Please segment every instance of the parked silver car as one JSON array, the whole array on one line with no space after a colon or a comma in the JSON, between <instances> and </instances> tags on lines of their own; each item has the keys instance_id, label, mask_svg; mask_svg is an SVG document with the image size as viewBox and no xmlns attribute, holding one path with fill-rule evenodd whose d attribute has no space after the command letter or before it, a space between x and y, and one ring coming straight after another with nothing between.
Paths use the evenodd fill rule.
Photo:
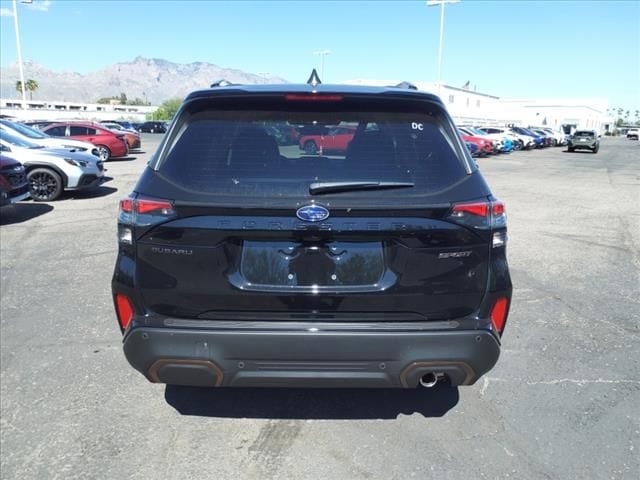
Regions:
<instances>
[{"instance_id":1,"label":"parked silver car","mask_svg":"<svg viewBox=\"0 0 640 480\"><path fill-rule=\"evenodd\" d=\"M104 182L104 169L103 162L90 153L61 149L49 149L18 137L4 130L0 130L0 151L8 153L15 159L24 165L29 180L31 197L37 201L49 201L57 199L64 190L86 190L95 188Z\"/></svg>"},{"instance_id":2,"label":"parked silver car","mask_svg":"<svg viewBox=\"0 0 640 480\"><path fill-rule=\"evenodd\" d=\"M591 150L594 154L598 152L599 148L599 137L597 133L593 130L576 130L569 140L568 147L568 152L573 152L578 149L586 149Z\"/></svg>"},{"instance_id":3,"label":"parked silver car","mask_svg":"<svg viewBox=\"0 0 640 480\"><path fill-rule=\"evenodd\" d=\"M62 148L82 152L91 153L96 156L100 155L95 145L88 142L81 141L65 137L54 137L46 134L39 130L17 122L13 122L5 119L0 119L0 130L4 130L13 135L24 140L49 148Z\"/></svg>"}]
</instances>

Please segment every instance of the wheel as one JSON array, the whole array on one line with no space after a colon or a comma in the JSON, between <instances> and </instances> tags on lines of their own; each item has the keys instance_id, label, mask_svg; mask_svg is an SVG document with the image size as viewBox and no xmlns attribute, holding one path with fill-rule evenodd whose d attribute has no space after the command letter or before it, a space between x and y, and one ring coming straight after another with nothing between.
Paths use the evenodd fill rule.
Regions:
<instances>
[{"instance_id":1,"label":"wheel","mask_svg":"<svg viewBox=\"0 0 640 480\"><path fill-rule=\"evenodd\" d=\"M59 174L52 170L47 168L37 168L30 171L27 176L29 183L30 195L34 201L49 201L57 199L61 194L63 190L63 185L62 180Z\"/></svg>"},{"instance_id":2,"label":"wheel","mask_svg":"<svg viewBox=\"0 0 640 480\"><path fill-rule=\"evenodd\" d=\"M303 148L306 154L313 155L318 152L318 148L315 142L311 140L305 142Z\"/></svg>"},{"instance_id":3,"label":"wheel","mask_svg":"<svg viewBox=\"0 0 640 480\"><path fill-rule=\"evenodd\" d=\"M595 155L598 152L599 148L599 146L597 146L592 149L592 150Z\"/></svg>"},{"instance_id":4,"label":"wheel","mask_svg":"<svg viewBox=\"0 0 640 480\"><path fill-rule=\"evenodd\" d=\"M98 155L101 161L108 161L111 156L111 152L109 148L103 145L97 145L96 148L98 151Z\"/></svg>"},{"instance_id":5,"label":"wheel","mask_svg":"<svg viewBox=\"0 0 640 480\"><path fill-rule=\"evenodd\" d=\"M556 147L558 144L557 140L556 139L552 139L551 144L552 147Z\"/></svg>"},{"instance_id":6,"label":"wheel","mask_svg":"<svg viewBox=\"0 0 640 480\"><path fill-rule=\"evenodd\" d=\"M154 133L154 128L150 128L150 133Z\"/></svg>"},{"instance_id":7,"label":"wheel","mask_svg":"<svg viewBox=\"0 0 640 480\"><path fill-rule=\"evenodd\" d=\"M568 147L568 152L574 152L574 148L570 147Z\"/></svg>"}]
</instances>

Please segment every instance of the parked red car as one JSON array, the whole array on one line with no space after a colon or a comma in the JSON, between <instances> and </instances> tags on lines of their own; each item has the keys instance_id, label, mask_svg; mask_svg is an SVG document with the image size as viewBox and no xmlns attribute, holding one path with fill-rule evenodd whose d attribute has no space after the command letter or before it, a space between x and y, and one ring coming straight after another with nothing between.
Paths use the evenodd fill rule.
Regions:
<instances>
[{"instance_id":1,"label":"parked red car","mask_svg":"<svg viewBox=\"0 0 640 480\"><path fill-rule=\"evenodd\" d=\"M493 146L492 142L479 137L467 135L461 131L458 130L461 137L464 141L475 144L478 148L478 156L484 156L493 153Z\"/></svg>"},{"instance_id":2,"label":"parked red car","mask_svg":"<svg viewBox=\"0 0 640 480\"><path fill-rule=\"evenodd\" d=\"M356 128L347 126L337 126L332 128L324 135L319 134L307 135L301 136L299 140L299 146L301 150L310 155L321 153L333 152L342 153L346 152L348 146L356 132Z\"/></svg>"},{"instance_id":3,"label":"parked red car","mask_svg":"<svg viewBox=\"0 0 640 480\"><path fill-rule=\"evenodd\" d=\"M128 155L128 146L124 134L115 132L92 123L82 122L62 122L52 124L42 129L43 132L49 135L59 137L67 137L92 143L96 146L99 154L100 160L105 161L113 157L122 157Z\"/></svg>"}]
</instances>

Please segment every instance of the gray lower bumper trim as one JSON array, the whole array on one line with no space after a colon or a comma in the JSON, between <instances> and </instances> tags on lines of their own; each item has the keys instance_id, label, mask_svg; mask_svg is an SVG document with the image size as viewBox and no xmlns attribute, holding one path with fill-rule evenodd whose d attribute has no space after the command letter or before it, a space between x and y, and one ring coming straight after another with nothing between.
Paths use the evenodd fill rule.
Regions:
<instances>
[{"instance_id":1,"label":"gray lower bumper trim","mask_svg":"<svg viewBox=\"0 0 640 480\"><path fill-rule=\"evenodd\" d=\"M211 386L312 387L385 387L412 388L417 386L419 378L426 373L435 373L447 376L453 385L470 385L494 366L499 356L499 343L493 334L486 330L468 331L339 332L307 331L252 331L208 330L138 327L127 333L124 340L124 352L130 364L154 382L189 385Z\"/></svg>"}]
</instances>

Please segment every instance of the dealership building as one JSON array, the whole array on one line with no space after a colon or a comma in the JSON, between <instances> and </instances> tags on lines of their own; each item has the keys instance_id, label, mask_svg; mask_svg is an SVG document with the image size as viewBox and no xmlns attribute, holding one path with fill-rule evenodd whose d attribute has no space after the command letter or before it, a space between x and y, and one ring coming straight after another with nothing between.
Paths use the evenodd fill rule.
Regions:
<instances>
[{"instance_id":1,"label":"dealership building","mask_svg":"<svg viewBox=\"0 0 640 480\"><path fill-rule=\"evenodd\" d=\"M59 120L63 121L74 120L108 121L124 119L137 122L144 122L147 116L157 110L158 106L141 106L110 104L102 104L62 101L28 100L22 109L22 100L10 99L0 99L0 115L14 118L21 121L26 120Z\"/></svg>"},{"instance_id":2,"label":"dealership building","mask_svg":"<svg viewBox=\"0 0 640 480\"><path fill-rule=\"evenodd\" d=\"M470 88L456 87L444 84L439 88L436 82L415 82L416 87L420 90L439 95L456 123L460 124L493 125L546 126L556 129L564 128L567 134L576 129L591 129L604 133L612 128L613 120L607 114L608 100L599 98L559 98L537 99L509 99L483 93ZM346 84L384 86L400 84L399 80L371 80L359 79L342 82Z\"/></svg>"}]
</instances>

